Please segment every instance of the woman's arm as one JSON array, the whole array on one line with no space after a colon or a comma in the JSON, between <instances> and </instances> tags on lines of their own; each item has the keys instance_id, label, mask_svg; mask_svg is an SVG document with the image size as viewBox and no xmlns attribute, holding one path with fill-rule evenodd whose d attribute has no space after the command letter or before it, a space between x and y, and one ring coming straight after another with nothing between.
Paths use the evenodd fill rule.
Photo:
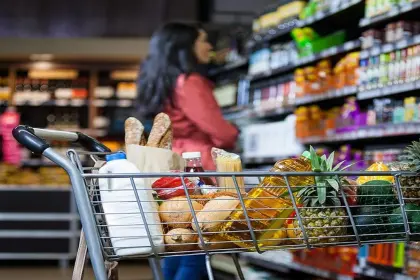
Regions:
<instances>
[{"instance_id":1,"label":"woman's arm","mask_svg":"<svg viewBox=\"0 0 420 280\"><path fill-rule=\"evenodd\" d=\"M212 88L204 78L196 74L193 74L187 77L180 77L177 89L177 101L182 105L182 109L187 117L189 119L200 129L204 132L209 135L214 145L221 148L233 148L237 139L239 133L236 127L224 119L221 110L214 97Z\"/></svg>"}]
</instances>

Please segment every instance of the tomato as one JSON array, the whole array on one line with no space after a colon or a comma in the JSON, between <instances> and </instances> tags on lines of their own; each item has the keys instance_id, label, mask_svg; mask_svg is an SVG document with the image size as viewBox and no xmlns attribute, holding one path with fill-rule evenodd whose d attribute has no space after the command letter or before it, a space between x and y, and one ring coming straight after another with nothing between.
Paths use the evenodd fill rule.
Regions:
<instances>
[{"instance_id":1,"label":"tomato","mask_svg":"<svg viewBox=\"0 0 420 280\"><path fill-rule=\"evenodd\" d=\"M186 196L184 188L180 177L162 177L154 182L152 185L152 189L154 189L160 199L166 200L174 197L181 196ZM184 178L184 182L188 190L188 194L193 194L197 186L189 178Z\"/></svg>"}]
</instances>

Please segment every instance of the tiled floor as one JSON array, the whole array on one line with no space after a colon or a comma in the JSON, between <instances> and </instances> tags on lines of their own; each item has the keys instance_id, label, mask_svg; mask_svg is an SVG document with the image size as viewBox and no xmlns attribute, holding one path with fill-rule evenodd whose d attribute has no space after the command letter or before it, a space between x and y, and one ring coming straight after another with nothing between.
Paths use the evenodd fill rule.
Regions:
<instances>
[{"instance_id":1,"label":"tiled floor","mask_svg":"<svg viewBox=\"0 0 420 280\"><path fill-rule=\"evenodd\" d=\"M0 267L0 279L5 280L71 280L72 271L73 270L69 269L64 270L57 267L29 267L16 267L10 268ZM119 280L152 280L153 278L150 268L145 264L143 263L139 265L132 264L128 265L121 265L119 268ZM92 269L88 268L86 272L83 280L94 280Z\"/></svg>"}]
</instances>

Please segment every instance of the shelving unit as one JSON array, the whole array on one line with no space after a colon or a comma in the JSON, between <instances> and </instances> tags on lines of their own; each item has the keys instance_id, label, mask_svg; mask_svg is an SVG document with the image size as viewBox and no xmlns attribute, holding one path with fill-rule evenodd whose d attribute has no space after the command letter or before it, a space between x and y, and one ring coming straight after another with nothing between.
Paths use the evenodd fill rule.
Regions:
<instances>
[{"instance_id":1,"label":"shelving unit","mask_svg":"<svg viewBox=\"0 0 420 280\"><path fill-rule=\"evenodd\" d=\"M28 63L23 60L12 62L3 63L1 69L7 69L9 87L12 92L9 101L1 101L0 105L6 108L12 104L21 114L21 123L44 128L50 123L49 118L53 114L57 119L57 129L79 131L104 141L108 139L108 135L112 132L112 141L123 141L123 133L116 133L105 127L96 128L95 119L99 116L108 115L111 120L118 114L114 112L120 108L128 112L134 107L134 100L130 99L117 98L115 94L118 82L131 82L126 73L137 71L138 67L138 62L134 60L130 62L106 64L100 61L80 62L76 60L62 62L49 62L49 69L54 71L63 69L74 70L86 79L86 87L87 95L83 98L56 98L54 88L48 88L52 98L47 101L41 101L31 95L43 81L62 83L64 80L43 78L28 80L28 71L40 69L36 63ZM0 185L0 260L57 260L62 267L66 267L75 258L80 232L80 223L70 186L36 185ZM34 176L36 170L49 170L57 166L48 160L31 155L22 161L20 168L26 172L30 170L30 176ZM101 84L104 75L108 80L113 92L111 98L101 99L95 95L95 91ZM16 86L22 81L26 84L27 99L14 100ZM58 122L61 113L70 115L77 112L77 120L67 124ZM52 143L61 149L65 149L62 143ZM64 81L67 85L74 80L70 79ZM118 70L122 79L118 79ZM117 125L123 128L123 123Z\"/></svg>"},{"instance_id":2,"label":"shelving unit","mask_svg":"<svg viewBox=\"0 0 420 280\"><path fill-rule=\"evenodd\" d=\"M420 45L420 35L404 31L403 39L392 43L377 44L368 49L363 49L360 38L365 30L372 28L383 30L386 24L398 20L419 21L416 17L420 2L416 1L395 7L389 13L369 19L365 18L362 6L366 1L352 1L337 9L318 13L304 21L293 19L278 26L253 35L247 46L251 51L264 50L261 55L265 58L283 47L282 43L291 40L289 33L296 27L312 27L324 35L331 31L338 18L342 17L342 21L352 20L353 26L346 26L349 36L342 45L331 47L315 54L300 58L295 62L274 69L271 62L260 65L261 72L257 74L248 74L244 79L249 82L249 91L250 105L230 108L224 111L227 118L241 125L242 133L251 127L245 146L253 149L252 156L245 157L245 152L241 160L250 169L266 168L282 158L277 150L278 157L266 156L274 146L266 147L257 147L269 142L266 138L276 135L278 146L283 147L283 137L295 131L271 133L268 127L283 120L301 106L305 106L310 113L311 105L318 105L326 115L329 109L342 105L348 97L354 97L362 112L366 113L367 119L377 98L391 98L400 102L407 97L419 97L420 84L419 80L401 79L387 86L381 86L376 88L357 85L345 87L339 90L331 90L325 93L311 94L299 98L292 94L278 98L272 91L281 91L280 86L284 81L292 80L291 73L298 68L315 65L319 61L328 59L332 64L348 53L360 50L360 59L366 59ZM328 136L304 138L301 142L305 147L312 145L317 148L331 152L328 148L351 147L361 153L365 152L377 161L381 161L393 153L401 153L401 147L417 139L420 134L420 117L418 122L391 120L379 122L375 125L348 126L346 130L339 126L333 130L327 131ZM342 275L291 261L284 257L281 252L266 252L262 254L240 254L247 264L282 273L298 271L317 277L328 279L354 279L346 275ZM355 279L391 279L412 280L413 278L403 274L400 268L389 268L368 264L354 266ZM269 111L264 110L259 99L273 103ZM252 94L258 90L257 102L253 102ZM259 68L251 68L253 60L249 60L251 72ZM256 132L255 126L262 126L260 132ZM255 155L255 150L261 151L261 156ZM415 53L412 57L418 58L419 54ZM229 72L236 72L235 68ZM355 7L349 13L351 7Z\"/></svg>"},{"instance_id":3,"label":"shelving unit","mask_svg":"<svg viewBox=\"0 0 420 280\"><path fill-rule=\"evenodd\" d=\"M5 260L25 260L29 259L46 260L58 260L61 267L67 267L70 261L75 258L80 231L79 218L70 188L69 186L20 186L7 185L5 186L0 186L0 249L0 259Z\"/></svg>"}]
</instances>

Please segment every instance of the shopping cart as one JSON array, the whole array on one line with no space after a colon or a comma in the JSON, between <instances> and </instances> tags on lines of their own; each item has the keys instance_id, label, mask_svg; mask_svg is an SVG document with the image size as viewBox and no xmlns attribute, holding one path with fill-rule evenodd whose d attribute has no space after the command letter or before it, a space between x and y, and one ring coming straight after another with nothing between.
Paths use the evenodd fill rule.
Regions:
<instances>
[{"instance_id":1,"label":"shopping cart","mask_svg":"<svg viewBox=\"0 0 420 280\"><path fill-rule=\"evenodd\" d=\"M269 250L292 249L301 249L331 246L346 246L418 240L420 235L420 222L418 210L405 206L420 202L420 199L405 196L410 189L419 187L406 187L407 178L417 180L419 175L404 171L370 172L267 172L258 171L223 173L214 172L194 173L196 177L231 178L232 188L202 196L194 194L187 183L192 173L183 173L97 174L98 165L83 166L80 155L88 155L94 164L101 160L110 152L108 148L94 139L81 133L36 129L25 126L18 126L12 132L17 141L34 153L43 155L63 168L69 175L80 217L91 261L96 279L103 280L107 279L104 261L115 261L134 258L149 258L155 279L162 279L159 263L160 258L173 256L196 255L206 255L206 262L209 278L213 279L210 264L210 256L214 254L231 254L240 279L244 279L237 256L241 252L251 251L262 253ZM338 185L337 189L338 197L326 195L326 199L330 198L336 202L327 207L307 206L302 205L297 197L297 190L303 190L295 183L302 179L314 178L326 175L329 179L337 178ZM155 203L160 199L141 200L139 195L140 191L151 191L150 186L137 186L136 179L160 177L180 178L184 192L182 196L172 198L170 208L167 201L163 201L158 211L144 211L146 203ZM123 199L112 201L122 206L128 203L135 203L137 211L130 213L104 211L106 202L102 200L103 190L99 190L99 180L120 179L130 180L132 187L128 190L134 195L132 200ZM137 215L140 219L138 225L144 226L146 234L141 236L137 234L118 236L113 228L134 226L121 224L109 224L109 215ZM125 255L118 252L132 247L116 246L116 241L126 238L148 239L148 245L138 247L149 250L141 255ZM259 183L264 177L279 178L284 183L262 188L252 188L247 197L242 194L239 182L250 178ZM67 158L55 152L45 140L57 140L77 142L88 151L68 150ZM353 185L346 185L339 179L345 176L375 176L375 180L355 191ZM150 229L157 226L163 229L160 244L155 243L157 235ZM158 213L162 219L158 222L151 221L148 215ZM179 234L171 240L176 234L168 234L172 228L182 229L183 234ZM354 204L355 197L364 203L363 205ZM315 186L314 192L321 192L323 187ZM163 244L164 238L169 238L170 243ZM272 192L282 193L273 198ZM402 177L405 183L401 184Z\"/></svg>"}]
</instances>

